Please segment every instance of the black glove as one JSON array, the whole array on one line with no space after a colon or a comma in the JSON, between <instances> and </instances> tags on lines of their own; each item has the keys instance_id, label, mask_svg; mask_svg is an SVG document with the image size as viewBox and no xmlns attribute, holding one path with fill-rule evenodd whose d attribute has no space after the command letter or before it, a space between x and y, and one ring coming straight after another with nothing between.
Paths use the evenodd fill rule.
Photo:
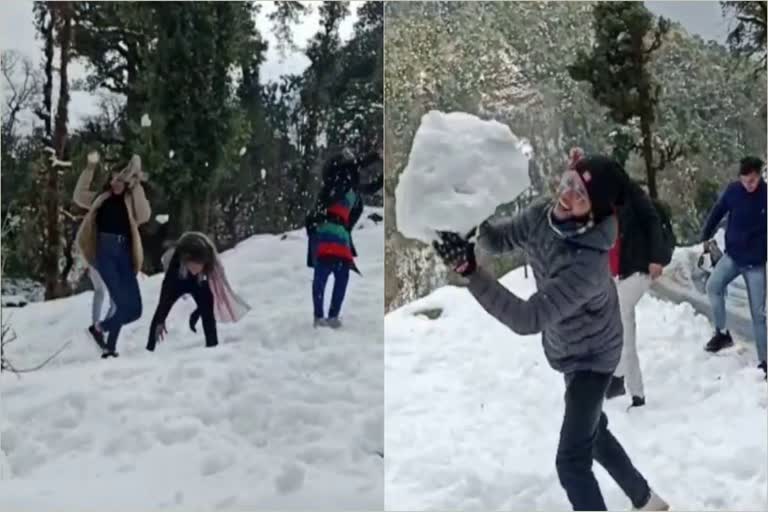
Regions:
<instances>
[{"instance_id":1,"label":"black glove","mask_svg":"<svg viewBox=\"0 0 768 512\"><path fill-rule=\"evenodd\" d=\"M190 315L189 322L189 326L192 331L196 333L196 325L201 315L198 308Z\"/></svg>"},{"instance_id":2,"label":"black glove","mask_svg":"<svg viewBox=\"0 0 768 512\"><path fill-rule=\"evenodd\" d=\"M438 232L442 243L433 242L433 246L440 257L447 266L463 276L467 277L476 271L477 267L474 251L475 244L455 233L445 232Z\"/></svg>"}]
</instances>

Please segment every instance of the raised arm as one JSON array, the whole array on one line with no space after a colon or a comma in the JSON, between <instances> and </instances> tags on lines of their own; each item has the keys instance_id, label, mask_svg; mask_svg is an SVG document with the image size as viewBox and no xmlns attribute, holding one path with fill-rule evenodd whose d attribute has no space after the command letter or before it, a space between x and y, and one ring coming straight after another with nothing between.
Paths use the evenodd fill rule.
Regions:
<instances>
[{"instance_id":1,"label":"raised arm","mask_svg":"<svg viewBox=\"0 0 768 512\"><path fill-rule=\"evenodd\" d=\"M92 153L88 155L88 159L86 167L81 173L76 184L73 194L73 201L80 207L86 209L90 209L93 202L98 194L90 189L93 180L96 167L98 160L98 153Z\"/></svg>"},{"instance_id":2,"label":"raised arm","mask_svg":"<svg viewBox=\"0 0 768 512\"><path fill-rule=\"evenodd\" d=\"M132 206L135 220L139 226L149 221L152 211L144 189L140 182L137 182L131 189L131 194Z\"/></svg>"},{"instance_id":3,"label":"raised arm","mask_svg":"<svg viewBox=\"0 0 768 512\"><path fill-rule=\"evenodd\" d=\"M538 204L527 209L519 215L487 220L480 225L478 231L477 245L484 251L495 255L509 252L516 248L524 247L527 243L532 224L536 222L537 218L542 212L543 204Z\"/></svg>"},{"instance_id":4,"label":"raised arm","mask_svg":"<svg viewBox=\"0 0 768 512\"><path fill-rule=\"evenodd\" d=\"M595 294L598 286L596 268L585 259L564 268L549 280L527 300L521 299L498 282L493 276L483 269L478 269L470 279L469 290L483 308L492 316L518 334L527 335L538 333L548 326L574 313Z\"/></svg>"}]
</instances>

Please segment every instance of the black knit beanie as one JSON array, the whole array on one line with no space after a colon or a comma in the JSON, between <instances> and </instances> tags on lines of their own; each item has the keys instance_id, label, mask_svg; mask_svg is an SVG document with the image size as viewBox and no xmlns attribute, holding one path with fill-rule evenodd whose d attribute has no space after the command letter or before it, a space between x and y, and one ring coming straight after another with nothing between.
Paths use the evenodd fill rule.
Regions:
<instances>
[{"instance_id":1,"label":"black knit beanie","mask_svg":"<svg viewBox=\"0 0 768 512\"><path fill-rule=\"evenodd\" d=\"M601 155L593 155L582 158L572 167L581 177L586 187L592 206L592 214L595 222L599 222L614 213L615 208L623 204L625 191L629 180L628 176L619 163L612 159Z\"/></svg>"}]
</instances>

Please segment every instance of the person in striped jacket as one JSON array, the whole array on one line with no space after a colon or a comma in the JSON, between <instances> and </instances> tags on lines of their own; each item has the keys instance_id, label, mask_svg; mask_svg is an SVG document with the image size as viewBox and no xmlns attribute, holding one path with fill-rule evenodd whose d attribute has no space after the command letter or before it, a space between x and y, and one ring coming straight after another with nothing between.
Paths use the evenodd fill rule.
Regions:
<instances>
[{"instance_id":1,"label":"person in striped jacket","mask_svg":"<svg viewBox=\"0 0 768 512\"><path fill-rule=\"evenodd\" d=\"M355 263L356 251L352 239L352 230L362 214L363 208L361 194L373 194L381 188L383 181L381 176L373 183L360 185L360 170L382 159L379 151L358 159L350 150L346 149L329 159L323 170L323 184L314 209L307 217L306 226L309 240L307 266L314 269L312 292L315 327L330 327L336 329L341 328L340 314L349 280L350 271L360 273ZM332 274L334 278L334 283L328 316L326 318L324 300L326 284Z\"/></svg>"}]
</instances>

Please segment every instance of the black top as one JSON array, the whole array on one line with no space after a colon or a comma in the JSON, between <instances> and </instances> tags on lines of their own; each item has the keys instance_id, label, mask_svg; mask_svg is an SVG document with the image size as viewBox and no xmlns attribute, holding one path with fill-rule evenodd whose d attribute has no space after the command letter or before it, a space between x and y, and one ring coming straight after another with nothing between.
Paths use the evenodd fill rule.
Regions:
<instances>
[{"instance_id":1,"label":"black top","mask_svg":"<svg viewBox=\"0 0 768 512\"><path fill-rule=\"evenodd\" d=\"M648 267L650 263L656 263L663 264L663 244L661 220L657 211L650 198L641 187L634 182L630 182L624 200L624 205L619 209L618 217L620 244L620 262L619 277L623 279L635 273L648 273Z\"/></svg>"},{"instance_id":2,"label":"black top","mask_svg":"<svg viewBox=\"0 0 768 512\"><path fill-rule=\"evenodd\" d=\"M101 205L96 215L96 220L97 228L99 232L122 235L127 237L131 235L131 230L129 217L127 207L125 201L124 194L117 195L112 193Z\"/></svg>"}]
</instances>

